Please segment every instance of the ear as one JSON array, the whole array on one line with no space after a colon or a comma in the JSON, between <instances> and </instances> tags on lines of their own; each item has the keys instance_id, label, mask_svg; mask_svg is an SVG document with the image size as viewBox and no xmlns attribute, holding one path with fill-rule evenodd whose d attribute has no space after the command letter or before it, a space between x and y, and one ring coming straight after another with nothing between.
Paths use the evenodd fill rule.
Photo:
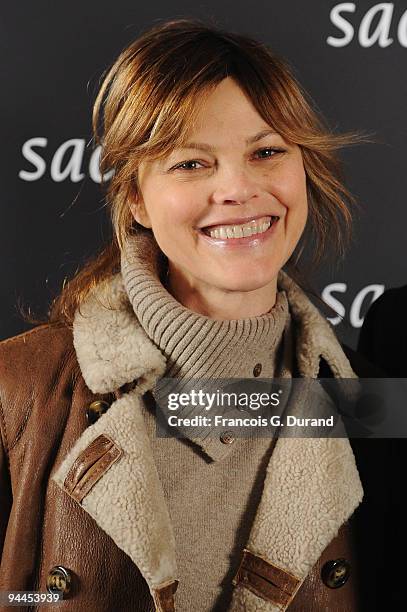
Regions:
<instances>
[{"instance_id":1,"label":"ear","mask_svg":"<svg viewBox=\"0 0 407 612\"><path fill-rule=\"evenodd\" d=\"M134 218L138 223L146 228L152 228L152 225L142 197L138 194L135 194L132 198L130 205L130 209L132 214Z\"/></svg>"}]
</instances>

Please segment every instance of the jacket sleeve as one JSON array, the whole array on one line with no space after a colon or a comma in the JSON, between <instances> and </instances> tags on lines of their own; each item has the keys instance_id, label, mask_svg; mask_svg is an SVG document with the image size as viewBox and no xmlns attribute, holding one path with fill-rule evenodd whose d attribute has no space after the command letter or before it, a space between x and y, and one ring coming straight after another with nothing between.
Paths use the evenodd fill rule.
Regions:
<instances>
[{"instance_id":1,"label":"jacket sleeve","mask_svg":"<svg viewBox=\"0 0 407 612\"><path fill-rule=\"evenodd\" d=\"M4 415L0 401L0 558L1 560L6 533L12 502L12 496L8 458L7 447L7 439L4 416Z\"/></svg>"}]
</instances>

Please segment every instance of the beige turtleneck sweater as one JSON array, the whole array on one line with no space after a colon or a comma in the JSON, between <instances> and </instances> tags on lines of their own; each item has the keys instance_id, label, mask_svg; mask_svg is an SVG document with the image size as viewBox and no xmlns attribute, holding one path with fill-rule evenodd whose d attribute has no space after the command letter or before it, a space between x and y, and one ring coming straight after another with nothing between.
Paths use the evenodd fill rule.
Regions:
<instances>
[{"instance_id":1,"label":"beige turtleneck sweater","mask_svg":"<svg viewBox=\"0 0 407 612\"><path fill-rule=\"evenodd\" d=\"M152 395L146 394L144 414L155 460L174 528L180 582L176 596L176 609L180 612L225 612L232 596L232 579L238 568L242 551L247 541L261 495L266 468L273 449L273 439L261 437L232 438L232 442L222 443L222 435L215 437L196 430L190 439L164 438L156 436L155 406ZM161 282L160 255L156 244L148 232L127 241L122 256L122 273L124 284L135 313L146 333L167 358L166 377L185 378L251 378L260 374L261 378L291 377L292 343L289 308L285 292L278 291L275 305L264 315L247 319L218 321L201 315L182 306L166 289Z\"/></svg>"}]
</instances>

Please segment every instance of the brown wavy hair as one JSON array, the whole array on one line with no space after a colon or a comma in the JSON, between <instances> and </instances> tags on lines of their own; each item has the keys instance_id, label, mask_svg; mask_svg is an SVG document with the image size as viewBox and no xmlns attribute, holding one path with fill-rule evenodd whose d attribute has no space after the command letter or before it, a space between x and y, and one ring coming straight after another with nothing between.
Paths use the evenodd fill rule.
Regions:
<instances>
[{"instance_id":1,"label":"brown wavy hair","mask_svg":"<svg viewBox=\"0 0 407 612\"><path fill-rule=\"evenodd\" d=\"M103 174L113 171L113 176L106 184L106 201L110 210L114 238L68 282L64 281L63 289L50 307L49 320L71 324L76 310L93 287L120 269L120 252L127 235L136 231L138 225L131 214L129 203L138 191L137 170L140 162L167 156L174 147L184 144L195 117L206 96L226 77L232 77L246 94L261 117L287 141L300 146L307 179L309 214L307 228L313 236L313 256L319 261L328 243L341 255L351 231L351 207L357 203L343 183L342 167L336 152L342 147L366 141L366 135L359 133L334 134L308 95L302 88L289 65L262 43L240 34L231 33L196 19L177 19L155 25L123 50L103 79L93 110L94 143L102 146L100 169Z\"/></svg>"}]
</instances>

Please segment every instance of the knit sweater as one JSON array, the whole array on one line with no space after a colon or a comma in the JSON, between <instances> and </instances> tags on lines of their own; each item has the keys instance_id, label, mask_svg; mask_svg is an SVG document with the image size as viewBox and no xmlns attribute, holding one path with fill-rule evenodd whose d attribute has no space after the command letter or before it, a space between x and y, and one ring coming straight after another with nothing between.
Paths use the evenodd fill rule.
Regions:
<instances>
[{"instance_id":1,"label":"knit sweater","mask_svg":"<svg viewBox=\"0 0 407 612\"><path fill-rule=\"evenodd\" d=\"M230 601L233 587L232 582L240 561L237 551L241 551L247 540L261 495L265 472L273 447L273 440L266 437L227 438L230 443L222 443L221 436L215 438L195 429L190 439L164 438L156 436L155 403L147 393L145 397L144 415L156 465L169 509L175 535L180 582L176 597L177 611L225 611ZM154 241L148 233L128 240L122 255L122 276L127 293L136 315L146 333L167 358L166 376L183 379L228 377L251 378L261 372L261 377L290 376L292 344L288 303L284 290L277 293L275 305L264 315L245 319L218 321L191 311L180 304L162 284L162 259Z\"/></svg>"}]
</instances>

